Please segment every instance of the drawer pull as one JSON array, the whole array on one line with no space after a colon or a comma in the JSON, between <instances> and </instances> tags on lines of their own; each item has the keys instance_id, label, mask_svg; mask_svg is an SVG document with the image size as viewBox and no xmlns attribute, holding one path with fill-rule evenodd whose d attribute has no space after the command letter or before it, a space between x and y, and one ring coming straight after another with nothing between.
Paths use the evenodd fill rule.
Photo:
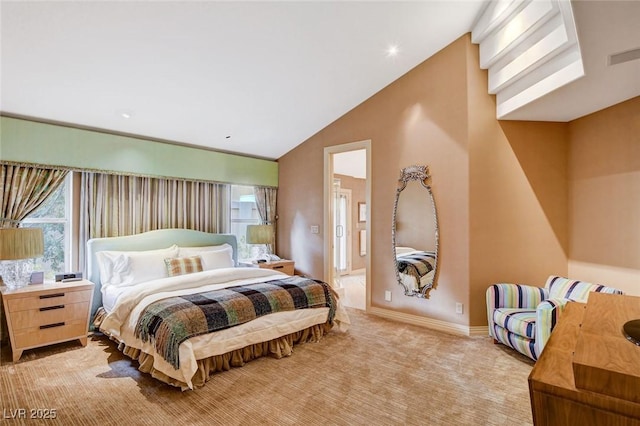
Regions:
<instances>
[{"instance_id":1,"label":"drawer pull","mask_svg":"<svg viewBox=\"0 0 640 426\"><path fill-rule=\"evenodd\" d=\"M65 295L65 293L54 293L56 294L40 295L39 297L40 299L44 299L60 297L64 297Z\"/></svg>"},{"instance_id":2,"label":"drawer pull","mask_svg":"<svg viewBox=\"0 0 640 426\"><path fill-rule=\"evenodd\" d=\"M39 311L44 311L60 309L64 309L65 305L54 305L56 306L52 306L39 308Z\"/></svg>"},{"instance_id":3,"label":"drawer pull","mask_svg":"<svg viewBox=\"0 0 640 426\"><path fill-rule=\"evenodd\" d=\"M58 323L57 323L45 325L40 326L39 328L42 329L54 328L55 327L64 326L65 324L65 322L60 322Z\"/></svg>"},{"instance_id":4,"label":"drawer pull","mask_svg":"<svg viewBox=\"0 0 640 426\"><path fill-rule=\"evenodd\" d=\"M277 266L273 266L273 269L281 269L285 267L283 265L279 265Z\"/></svg>"}]
</instances>

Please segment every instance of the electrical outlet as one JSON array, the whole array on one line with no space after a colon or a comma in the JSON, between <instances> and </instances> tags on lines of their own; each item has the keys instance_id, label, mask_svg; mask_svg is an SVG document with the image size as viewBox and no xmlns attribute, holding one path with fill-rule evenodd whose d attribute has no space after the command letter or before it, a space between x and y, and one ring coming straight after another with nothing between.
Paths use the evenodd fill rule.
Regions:
<instances>
[{"instance_id":1,"label":"electrical outlet","mask_svg":"<svg viewBox=\"0 0 640 426\"><path fill-rule=\"evenodd\" d=\"M386 292L385 290L385 301L386 301L390 302L392 299L392 292L387 290Z\"/></svg>"},{"instance_id":2,"label":"electrical outlet","mask_svg":"<svg viewBox=\"0 0 640 426\"><path fill-rule=\"evenodd\" d=\"M456 301L456 306L455 311L456 309L456 314L463 314L463 303L457 302Z\"/></svg>"},{"instance_id":3,"label":"electrical outlet","mask_svg":"<svg viewBox=\"0 0 640 426\"><path fill-rule=\"evenodd\" d=\"M314 234L318 234L319 232L319 226L317 225L312 225L310 228L311 233Z\"/></svg>"}]
</instances>

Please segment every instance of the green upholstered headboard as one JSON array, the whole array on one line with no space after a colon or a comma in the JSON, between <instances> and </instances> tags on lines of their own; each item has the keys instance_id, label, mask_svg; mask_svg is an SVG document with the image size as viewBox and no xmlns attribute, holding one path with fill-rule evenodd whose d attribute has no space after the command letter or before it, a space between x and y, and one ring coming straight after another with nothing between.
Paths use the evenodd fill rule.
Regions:
<instances>
[{"instance_id":1,"label":"green upholstered headboard","mask_svg":"<svg viewBox=\"0 0 640 426\"><path fill-rule=\"evenodd\" d=\"M232 245L234 265L238 265L237 252L237 244L236 237L231 234L215 234L186 229L161 229L128 236L101 238L90 239L87 243L87 279L95 284L91 315L91 320L102 303L101 282L96 253L103 250L122 251L140 251L160 249L166 248L174 244L184 247L194 247L227 244Z\"/></svg>"}]
</instances>

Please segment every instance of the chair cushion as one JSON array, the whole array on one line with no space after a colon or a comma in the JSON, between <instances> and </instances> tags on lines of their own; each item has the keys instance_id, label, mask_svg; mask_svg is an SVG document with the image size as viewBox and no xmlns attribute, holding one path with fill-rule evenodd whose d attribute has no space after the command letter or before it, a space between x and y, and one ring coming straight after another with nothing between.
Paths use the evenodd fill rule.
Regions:
<instances>
[{"instance_id":1,"label":"chair cushion","mask_svg":"<svg viewBox=\"0 0 640 426\"><path fill-rule=\"evenodd\" d=\"M535 361L537 360L539 355L536 351L535 342L532 340L517 334L509 332L509 331L497 325L494 324L493 331L495 339L525 355Z\"/></svg>"},{"instance_id":2,"label":"chair cushion","mask_svg":"<svg viewBox=\"0 0 640 426\"><path fill-rule=\"evenodd\" d=\"M499 308L494 311L493 318L495 324L517 335L527 337L528 339L535 340L535 333L536 311L534 310L507 308Z\"/></svg>"},{"instance_id":3,"label":"chair cushion","mask_svg":"<svg viewBox=\"0 0 640 426\"><path fill-rule=\"evenodd\" d=\"M557 276L550 276L545 287L549 289L549 298L562 298L580 302L586 302L590 292L597 292L613 294L623 294L623 292L617 289L598 284L594 284L582 281L565 278Z\"/></svg>"}]
</instances>

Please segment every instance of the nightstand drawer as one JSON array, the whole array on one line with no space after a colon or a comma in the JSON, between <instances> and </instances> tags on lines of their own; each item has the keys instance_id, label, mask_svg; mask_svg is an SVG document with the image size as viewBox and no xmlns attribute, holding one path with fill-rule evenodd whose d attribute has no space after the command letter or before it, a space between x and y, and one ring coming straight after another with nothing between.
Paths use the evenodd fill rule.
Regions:
<instances>
[{"instance_id":1,"label":"nightstand drawer","mask_svg":"<svg viewBox=\"0 0 640 426\"><path fill-rule=\"evenodd\" d=\"M57 323L49 324L38 327L26 328L19 330L14 330L13 338L15 339L15 348L26 349L32 347L38 347L47 344L71 340L75 338L86 337L88 333L87 326L87 319L83 318L78 320L66 321L61 321Z\"/></svg>"},{"instance_id":2,"label":"nightstand drawer","mask_svg":"<svg viewBox=\"0 0 640 426\"><path fill-rule=\"evenodd\" d=\"M81 303L65 304L42 307L37 309L17 311L13 313L11 319L14 330L18 330L26 328L43 326L63 322L69 322L75 320L86 320L89 314L89 305L86 301Z\"/></svg>"},{"instance_id":3,"label":"nightstand drawer","mask_svg":"<svg viewBox=\"0 0 640 426\"><path fill-rule=\"evenodd\" d=\"M23 297L17 297L7 301L7 306L10 312L14 312L28 310L36 310L43 308L54 306L71 304L81 302L86 302L91 301L93 290L71 291L68 289L61 288L59 289L51 289L33 296Z\"/></svg>"},{"instance_id":4,"label":"nightstand drawer","mask_svg":"<svg viewBox=\"0 0 640 426\"><path fill-rule=\"evenodd\" d=\"M279 260L281 261L276 261L261 263L258 264L259 267L265 269L271 269L277 271L282 272L288 275L294 275L294 261L290 260Z\"/></svg>"}]
</instances>

